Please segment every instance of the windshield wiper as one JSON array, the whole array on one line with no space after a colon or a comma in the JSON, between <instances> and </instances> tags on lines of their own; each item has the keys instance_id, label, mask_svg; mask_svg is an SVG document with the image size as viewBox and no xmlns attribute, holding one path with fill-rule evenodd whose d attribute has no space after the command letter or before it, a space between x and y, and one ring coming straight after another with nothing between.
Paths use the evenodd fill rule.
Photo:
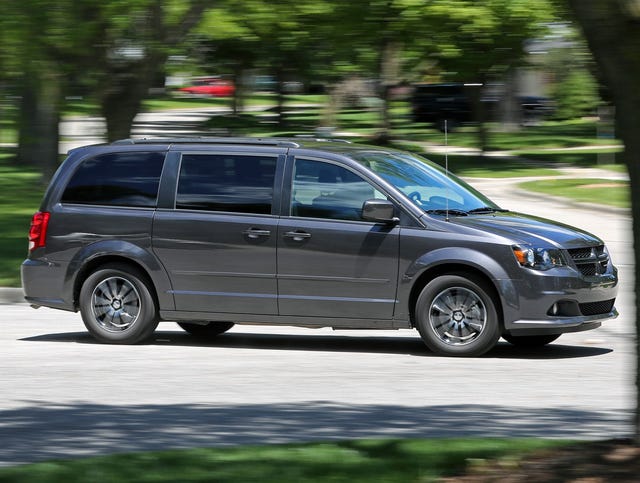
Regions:
<instances>
[{"instance_id":1,"label":"windshield wiper","mask_svg":"<svg viewBox=\"0 0 640 483\"><path fill-rule=\"evenodd\" d=\"M455 209L433 209L425 211L429 214L442 215L463 216L467 216L468 213L466 211Z\"/></svg>"},{"instance_id":2,"label":"windshield wiper","mask_svg":"<svg viewBox=\"0 0 640 483\"><path fill-rule=\"evenodd\" d=\"M505 209L495 208L486 206L485 207L481 207L470 210L467 213L471 214L484 213L507 212L510 210Z\"/></svg>"}]
</instances>

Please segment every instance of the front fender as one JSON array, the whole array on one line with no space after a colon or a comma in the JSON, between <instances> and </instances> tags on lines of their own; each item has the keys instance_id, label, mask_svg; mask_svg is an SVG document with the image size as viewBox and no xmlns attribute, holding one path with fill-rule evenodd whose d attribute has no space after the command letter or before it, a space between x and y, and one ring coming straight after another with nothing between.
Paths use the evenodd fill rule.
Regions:
<instances>
[{"instance_id":1,"label":"front fender","mask_svg":"<svg viewBox=\"0 0 640 483\"><path fill-rule=\"evenodd\" d=\"M401 275L401 287L399 295L401 305L412 310L410 306L414 289L421 290L425 284L434 277L449 272L458 272L466 270L480 273L492 283L499 297L505 319L510 320L511 314L519 310L519 299L513 274L509 274L507 270L497 261L502 256L499 252L492 256L471 248L459 247L442 247L424 253L407 266L406 270Z\"/></svg>"},{"instance_id":2,"label":"front fender","mask_svg":"<svg viewBox=\"0 0 640 483\"><path fill-rule=\"evenodd\" d=\"M484 273L490 278L494 280L510 278L504 268L492 257L482 252L470 248L458 247L442 247L425 253L411 263L407 268L404 274L404 278L410 280L427 270L438 265L447 264L461 264L472 267Z\"/></svg>"}]
</instances>

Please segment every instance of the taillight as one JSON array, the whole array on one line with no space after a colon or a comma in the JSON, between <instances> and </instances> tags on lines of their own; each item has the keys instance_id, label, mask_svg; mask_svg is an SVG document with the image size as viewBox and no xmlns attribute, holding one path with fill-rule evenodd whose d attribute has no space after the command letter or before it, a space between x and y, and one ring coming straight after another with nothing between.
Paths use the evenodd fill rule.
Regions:
<instances>
[{"instance_id":1,"label":"taillight","mask_svg":"<svg viewBox=\"0 0 640 483\"><path fill-rule=\"evenodd\" d=\"M29 250L30 252L38 248L44 247L46 244L46 238L47 228L50 216L50 212L38 212L33 215L29 232Z\"/></svg>"}]
</instances>

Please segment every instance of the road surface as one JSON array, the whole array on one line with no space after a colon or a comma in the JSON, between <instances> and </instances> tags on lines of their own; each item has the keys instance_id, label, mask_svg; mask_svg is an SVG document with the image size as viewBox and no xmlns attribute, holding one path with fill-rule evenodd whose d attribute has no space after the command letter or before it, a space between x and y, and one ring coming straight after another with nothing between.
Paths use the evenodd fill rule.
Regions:
<instances>
[{"instance_id":1,"label":"road surface","mask_svg":"<svg viewBox=\"0 0 640 483\"><path fill-rule=\"evenodd\" d=\"M628 436L634 399L633 372L634 368L632 273L630 218L623 212L603 212L521 194L509 180L476 180L472 183L507 208L558 219L593 231L606 240L623 279L617 305L622 315L594 331L566 335L544 349L521 351L504 342L481 358L461 359L437 357L427 351L415 331L346 331L248 326L237 327L215 342L197 342L172 323L161 324L152 343L139 346L113 346L96 344L85 331L79 315L47 309L34 310L23 304L0 305L0 466L50 459L142 450L373 437L524 436L589 439Z\"/></svg>"}]
</instances>

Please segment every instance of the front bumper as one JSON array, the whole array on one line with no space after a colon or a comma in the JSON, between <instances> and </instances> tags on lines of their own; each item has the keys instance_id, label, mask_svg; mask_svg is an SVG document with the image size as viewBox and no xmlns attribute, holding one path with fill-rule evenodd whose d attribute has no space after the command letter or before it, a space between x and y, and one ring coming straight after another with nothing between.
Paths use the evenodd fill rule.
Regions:
<instances>
[{"instance_id":1,"label":"front bumper","mask_svg":"<svg viewBox=\"0 0 640 483\"><path fill-rule=\"evenodd\" d=\"M607 273L592 277L576 276L576 271L566 268L557 271L539 272L526 272L524 279L513 281L513 298L504 300L504 329L506 333L514 335L537 335L584 331L599 327L603 321L616 318L619 314L614 305L618 289L617 270L612 265Z\"/></svg>"},{"instance_id":2,"label":"front bumper","mask_svg":"<svg viewBox=\"0 0 640 483\"><path fill-rule=\"evenodd\" d=\"M611 312L603 316L599 315L586 317L562 318L546 321L524 320L513 321L510 328L507 332L512 335L521 335L523 336L532 335L560 334L590 330L600 327L603 321L613 319L619 316L618 311L614 308Z\"/></svg>"}]
</instances>

